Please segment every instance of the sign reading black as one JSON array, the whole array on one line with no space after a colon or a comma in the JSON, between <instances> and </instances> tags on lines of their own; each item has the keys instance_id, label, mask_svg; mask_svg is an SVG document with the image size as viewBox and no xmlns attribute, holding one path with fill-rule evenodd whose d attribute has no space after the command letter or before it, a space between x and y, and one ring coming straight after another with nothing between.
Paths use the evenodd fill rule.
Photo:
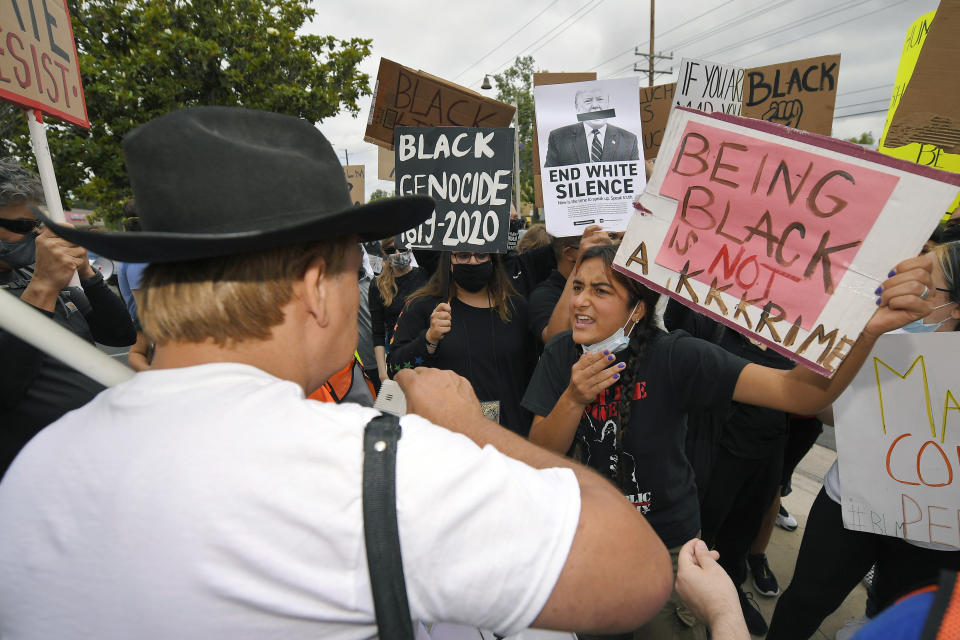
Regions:
<instances>
[{"instance_id":1,"label":"sign reading black","mask_svg":"<svg viewBox=\"0 0 960 640\"><path fill-rule=\"evenodd\" d=\"M431 196L435 202L435 209L431 217L417 227L396 236L396 244L401 247L445 251L467 251L489 253L506 252L511 200L514 146L514 130L509 128L421 127L402 127L394 129L396 195L422 194Z\"/></svg>"}]
</instances>

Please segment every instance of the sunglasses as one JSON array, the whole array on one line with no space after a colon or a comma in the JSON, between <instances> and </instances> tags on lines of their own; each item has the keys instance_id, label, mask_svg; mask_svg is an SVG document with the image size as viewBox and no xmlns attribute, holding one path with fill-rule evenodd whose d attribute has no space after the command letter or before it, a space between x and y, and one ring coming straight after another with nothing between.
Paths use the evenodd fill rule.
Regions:
<instances>
[{"instance_id":1,"label":"sunglasses","mask_svg":"<svg viewBox=\"0 0 960 640\"><path fill-rule=\"evenodd\" d=\"M12 232L22 234L29 233L41 227L43 223L41 221L33 219L6 219L0 218L0 227L4 228Z\"/></svg>"}]
</instances>

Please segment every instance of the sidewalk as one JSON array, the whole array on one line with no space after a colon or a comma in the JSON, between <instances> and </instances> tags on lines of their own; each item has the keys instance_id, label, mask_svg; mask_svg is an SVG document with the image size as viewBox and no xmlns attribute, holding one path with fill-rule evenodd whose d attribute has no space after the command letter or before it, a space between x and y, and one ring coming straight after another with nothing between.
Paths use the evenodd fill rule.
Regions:
<instances>
[{"instance_id":1,"label":"sidewalk","mask_svg":"<svg viewBox=\"0 0 960 640\"><path fill-rule=\"evenodd\" d=\"M798 520L799 528L792 533L776 527L767 550L768 561L779 582L782 592L789 584L792 577L796 559L809 511L822 485L823 478L836 456L834 451L819 445L815 445L800 463L794 473L792 480L793 491L783 499L783 505ZM865 607L866 592L862 584L858 584L839 609L826 619L814 637L818 640L831 640L848 619L863 616ZM777 599L758 596L757 600L765 619L769 624ZM748 577L743 590L752 591L753 587Z\"/></svg>"}]
</instances>

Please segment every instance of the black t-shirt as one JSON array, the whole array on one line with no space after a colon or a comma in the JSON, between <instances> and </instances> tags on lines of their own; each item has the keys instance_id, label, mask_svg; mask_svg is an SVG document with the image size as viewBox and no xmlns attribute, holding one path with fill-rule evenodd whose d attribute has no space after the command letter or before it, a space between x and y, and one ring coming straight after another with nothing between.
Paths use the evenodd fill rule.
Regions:
<instances>
[{"instance_id":1,"label":"black t-shirt","mask_svg":"<svg viewBox=\"0 0 960 640\"><path fill-rule=\"evenodd\" d=\"M536 287L529 297L530 332L537 338L541 338L544 329L548 324L551 316L562 295L567 279L554 268L545 280Z\"/></svg>"},{"instance_id":2,"label":"black t-shirt","mask_svg":"<svg viewBox=\"0 0 960 640\"><path fill-rule=\"evenodd\" d=\"M368 299L371 321L373 346L385 346L389 344L398 318L409 295L427 282L428 276L422 269L415 267L409 272L395 279L397 291L390 304L386 306L376 280L370 284L368 292Z\"/></svg>"},{"instance_id":3,"label":"black t-shirt","mask_svg":"<svg viewBox=\"0 0 960 640\"><path fill-rule=\"evenodd\" d=\"M507 253L502 258L504 268L510 279L512 285L519 294L527 298L534 289L549 276L550 272L557 267L555 253L552 245L548 244L528 251L521 254Z\"/></svg>"},{"instance_id":4,"label":"black t-shirt","mask_svg":"<svg viewBox=\"0 0 960 640\"><path fill-rule=\"evenodd\" d=\"M472 307L456 299L451 304L452 326L433 355L427 353L425 337L430 315L440 300L436 298L420 298L410 301L400 317L389 354L389 367L391 374L402 368L424 366L452 370L470 381L481 403L499 403L499 423L522 436L528 436L532 415L521 406L521 397L536 364L536 341L528 331L527 302L522 296L515 295L510 298L513 308L509 322L503 322L496 309Z\"/></svg>"},{"instance_id":5,"label":"black t-shirt","mask_svg":"<svg viewBox=\"0 0 960 640\"><path fill-rule=\"evenodd\" d=\"M788 414L780 410L733 402L721 432L720 445L737 457L755 460L768 458L783 452L788 432ZM793 362L769 348L765 349L754 344L744 336L731 329L718 331L719 323L671 299L664 318L669 329L681 329L699 338L717 342L725 350L753 363L777 369L788 370L795 366Z\"/></svg>"},{"instance_id":6,"label":"black t-shirt","mask_svg":"<svg viewBox=\"0 0 960 640\"><path fill-rule=\"evenodd\" d=\"M729 406L739 374L747 362L714 345L679 331L668 334L658 331L649 341L634 380L630 422L625 431L623 445L627 486L620 487L625 495L648 520L667 547L680 545L696 535L700 528L699 509L693 471L684 453L687 411L697 409L722 409ZM619 428L618 405L623 386L618 383L598 395L581 417L571 452L578 450L583 463L617 482L614 436ZM570 331L559 334L548 342L523 400L523 406L537 415L547 416L569 383L571 368L581 355L580 347L573 342Z\"/></svg>"}]
</instances>

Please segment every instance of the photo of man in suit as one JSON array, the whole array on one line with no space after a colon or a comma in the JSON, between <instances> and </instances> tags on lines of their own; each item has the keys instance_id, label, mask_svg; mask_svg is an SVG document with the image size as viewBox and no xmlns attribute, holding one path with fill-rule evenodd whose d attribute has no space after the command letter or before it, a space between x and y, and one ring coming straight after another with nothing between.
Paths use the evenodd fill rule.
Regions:
<instances>
[{"instance_id":1,"label":"photo of man in suit","mask_svg":"<svg viewBox=\"0 0 960 640\"><path fill-rule=\"evenodd\" d=\"M550 131L544 167L562 166L595 162L640 160L638 140L635 134L607 123L608 118L613 117L614 111L610 106L609 94L601 88L586 88L575 93L575 105L579 122ZM592 119L586 119L592 113L597 113Z\"/></svg>"}]
</instances>

